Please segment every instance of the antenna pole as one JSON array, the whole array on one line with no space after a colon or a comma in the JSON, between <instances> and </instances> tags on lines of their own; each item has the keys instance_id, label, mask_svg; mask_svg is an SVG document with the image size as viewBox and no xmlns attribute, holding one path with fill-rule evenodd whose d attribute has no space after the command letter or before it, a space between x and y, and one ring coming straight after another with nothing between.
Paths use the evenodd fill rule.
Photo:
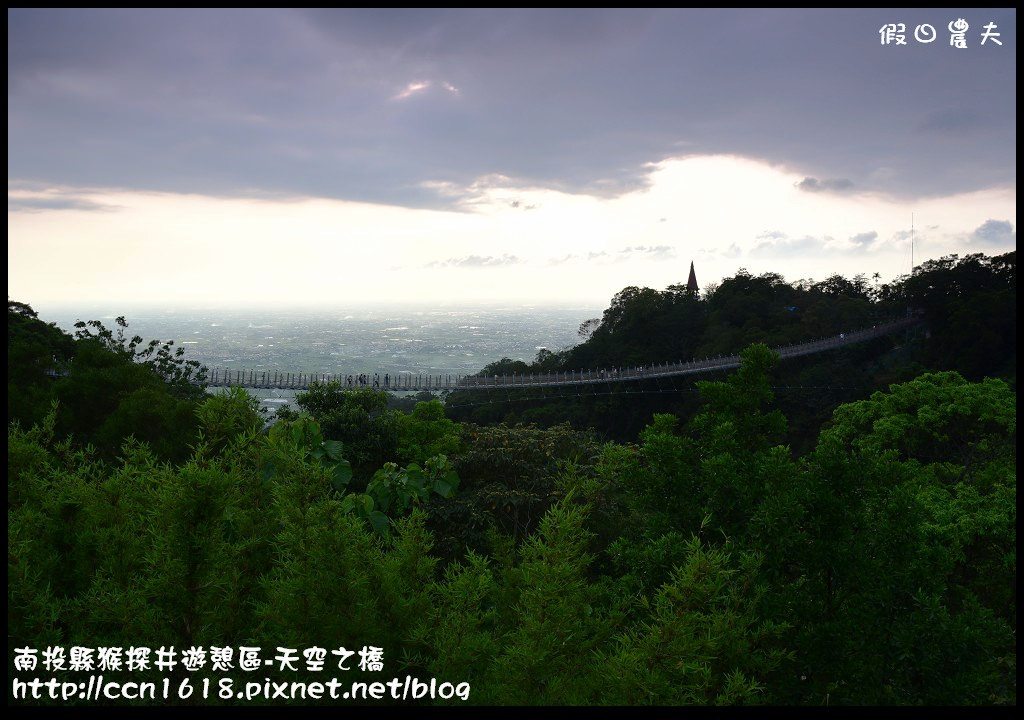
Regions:
<instances>
[{"instance_id":1,"label":"antenna pole","mask_svg":"<svg viewBox=\"0 0 1024 720\"><path fill-rule=\"evenodd\" d=\"M911 275L913 274L914 264L914 227L913 212L912 214L912 231L911 254Z\"/></svg>"}]
</instances>

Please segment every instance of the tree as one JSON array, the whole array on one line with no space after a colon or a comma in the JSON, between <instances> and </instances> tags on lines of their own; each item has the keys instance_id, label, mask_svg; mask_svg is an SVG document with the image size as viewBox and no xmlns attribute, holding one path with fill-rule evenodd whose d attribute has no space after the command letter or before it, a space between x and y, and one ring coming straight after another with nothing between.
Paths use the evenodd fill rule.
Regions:
<instances>
[{"instance_id":1,"label":"tree","mask_svg":"<svg viewBox=\"0 0 1024 720\"><path fill-rule=\"evenodd\" d=\"M206 395L178 385L179 393L149 366L134 362L132 355L112 351L95 337L76 340L74 360L68 365L67 374L55 379L52 385L52 397L58 402L57 429L60 435L73 435L77 443L94 443L104 457L114 458L120 450L122 442L129 437L148 442L161 458L181 460L188 456L190 443L195 439L198 425L195 413L199 401Z\"/></svg>"},{"instance_id":2,"label":"tree","mask_svg":"<svg viewBox=\"0 0 1024 720\"><path fill-rule=\"evenodd\" d=\"M155 339L144 345L142 337L137 335L127 340L125 334L128 324L123 315L115 319L117 327L116 335L97 320L76 322L76 340L90 340L98 343L108 351L149 369L168 384L174 394L184 399L196 400L202 397L206 387L207 369L197 361L184 359L184 347L171 351L175 341L162 342Z\"/></svg>"},{"instance_id":3,"label":"tree","mask_svg":"<svg viewBox=\"0 0 1024 720\"><path fill-rule=\"evenodd\" d=\"M438 455L452 456L458 453L461 447L461 430L455 423L445 417L443 404L437 400L417 403L411 414L404 414L397 416L398 434L397 454L400 462L421 464Z\"/></svg>"},{"instance_id":4,"label":"tree","mask_svg":"<svg viewBox=\"0 0 1024 720\"><path fill-rule=\"evenodd\" d=\"M52 323L48 324L38 319L38 315L28 304L8 300L8 421L17 420L28 426L41 421L50 408L50 391L54 378L66 371L67 365L74 353L74 340Z\"/></svg>"},{"instance_id":5,"label":"tree","mask_svg":"<svg viewBox=\"0 0 1024 720\"><path fill-rule=\"evenodd\" d=\"M341 442L358 478L364 480L385 463L397 460L399 412L387 409L387 392L364 388L352 390L343 388L339 381L326 383L312 383L307 391L296 395L296 404L315 419L322 429L325 436Z\"/></svg>"},{"instance_id":6,"label":"tree","mask_svg":"<svg viewBox=\"0 0 1024 720\"><path fill-rule=\"evenodd\" d=\"M578 336L584 341L588 340L598 328L601 323L601 318L592 318L582 322L578 330Z\"/></svg>"},{"instance_id":7,"label":"tree","mask_svg":"<svg viewBox=\"0 0 1024 720\"><path fill-rule=\"evenodd\" d=\"M679 705L743 705L768 703L780 700L773 695L773 676L791 656L781 645L786 626L763 616L762 599L767 589L757 581L760 558L756 554L742 553L734 560L734 549L707 546L694 536L682 545L683 560L672 570L670 579L658 589L651 600L643 599L651 614L650 620L622 633L613 649L600 649L596 659L597 669L586 678L599 681L593 697L603 703L618 705L662 704Z\"/></svg>"},{"instance_id":8,"label":"tree","mask_svg":"<svg viewBox=\"0 0 1024 720\"><path fill-rule=\"evenodd\" d=\"M986 376L1012 376L1016 371L1016 255L1014 251L997 257L974 254L963 257L952 255L924 262L914 274L883 287L881 293L887 303L920 313L929 330L919 357L926 367L939 370L955 370L976 381Z\"/></svg>"},{"instance_id":9,"label":"tree","mask_svg":"<svg viewBox=\"0 0 1024 720\"><path fill-rule=\"evenodd\" d=\"M817 447L778 500L774 523L786 519L795 526L774 564L780 574L778 607L789 607L797 638L808 701L829 697L836 703L904 703L967 704L1014 701L1013 667L1006 664L1014 646L1015 602L1015 402L1006 385L996 380L973 386L952 373L926 375L836 410L832 426L822 431Z\"/></svg>"}]
</instances>

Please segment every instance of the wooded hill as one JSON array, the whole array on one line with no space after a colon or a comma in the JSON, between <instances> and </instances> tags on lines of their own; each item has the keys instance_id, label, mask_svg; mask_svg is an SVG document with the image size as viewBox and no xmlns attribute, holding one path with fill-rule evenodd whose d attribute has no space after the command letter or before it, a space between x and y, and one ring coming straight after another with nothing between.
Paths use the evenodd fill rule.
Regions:
<instances>
[{"instance_id":1,"label":"wooded hill","mask_svg":"<svg viewBox=\"0 0 1024 720\"><path fill-rule=\"evenodd\" d=\"M419 401L410 412L391 408L383 393L314 385L268 432L253 400L238 389L210 397L201 391L202 371L165 346L87 322L73 340L20 303L9 303L8 548L8 658L37 651L36 670L9 669L9 679L44 678L77 684L98 671L43 667L43 651L55 648L196 649L256 647L271 661L281 647L296 649L297 669L259 672L274 682L386 682L395 677L469 685L468 701L433 699L438 704L551 705L1015 705L1016 555L1015 255L935 260L894 285L874 288L859 280L792 286L773 276L737 275L703 298L679 289L622 291L580 347L537 359L536 367L613 366L737 350L725 341L745 344L741 369L670 392L599 397L506 403L523 417L572 415L573 424L523 425L477 422L458 417L457 398ZM781 364L767 347L874 321L909 308L922 316L921 330L892 339ZM168 670L104 669L105 681L211 682L211 696L176 700L195 705L256 704L215 692L224 679L240 690L254 675L238 667L186 669L181 662ZM794 377L857 388L828 396L827 420L811 427L820 407L779 387ZM383 649L383 671L362 670L355 655L341 671L331 650ZM324 670L308 669L302 651L320 648L327 654ZM15 704L91 704L42 698ZM652 398L682 409L667 413ZM310 699L268 704L317 704Z\"/></svg>"}]
</instances>

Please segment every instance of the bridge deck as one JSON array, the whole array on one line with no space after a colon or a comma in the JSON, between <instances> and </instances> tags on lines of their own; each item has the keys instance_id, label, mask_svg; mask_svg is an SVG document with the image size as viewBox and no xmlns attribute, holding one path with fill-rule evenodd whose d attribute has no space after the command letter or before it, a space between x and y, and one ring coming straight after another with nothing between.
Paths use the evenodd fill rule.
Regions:
<instances>
[{"instance_id":1,"label":"bridge deck","mask_svg":"<svg viewBox=\"0 0 1024 720\"><path fill-rule=\"evenodd\" d=\"M712 372L740 367L740 355L719 357L620 369L606 369L523 375L468 376L447 374L432 375L390 374L378 375L376 382L367 376L364 382L358 382L358 377L339 374L314 374L248 370L233 371L214 368L206 382L211 387L240 387L258 389L284 389L307 390L312 383L339 382L344 389L362 389L369 388L396 391L443 391L600 384L612 382L626 382ZM782 359L806 355L864 341L893 332L916 322L917 318L907 317L864 329L804 343L774 348Z\"/></svg>"}]
</instances>

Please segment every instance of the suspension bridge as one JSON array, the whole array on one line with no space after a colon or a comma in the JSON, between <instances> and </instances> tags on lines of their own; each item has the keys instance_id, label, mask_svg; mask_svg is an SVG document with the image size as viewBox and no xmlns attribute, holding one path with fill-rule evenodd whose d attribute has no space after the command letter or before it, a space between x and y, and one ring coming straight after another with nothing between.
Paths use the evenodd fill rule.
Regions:
<instances>
[{"instance_id":1,"label":"suspension bridge","mask_svg":"<svg viewBox=\"0 0 1024 720\"><path fill-rule=\"evenodd\" d=\"M633 382L656 378L664 378L706 373L737 368L742 364L739 354L733 355L621 368L553 372L536 374L474 375L387 373L371 376L322 373L289 373L260 370L227 370L216 368L209 372L206 384L210 387L239 387L255 389L283 389L306 390L314 383L339 383L343 389L378 389L398 392L415 391L435 392L527 387L552 387L601 384L613 382ZM868 340L898 331L919 321L916 317L907 317L808 342L773 348L783 360L825 351Z\"/></svg>"}]
</instances>

